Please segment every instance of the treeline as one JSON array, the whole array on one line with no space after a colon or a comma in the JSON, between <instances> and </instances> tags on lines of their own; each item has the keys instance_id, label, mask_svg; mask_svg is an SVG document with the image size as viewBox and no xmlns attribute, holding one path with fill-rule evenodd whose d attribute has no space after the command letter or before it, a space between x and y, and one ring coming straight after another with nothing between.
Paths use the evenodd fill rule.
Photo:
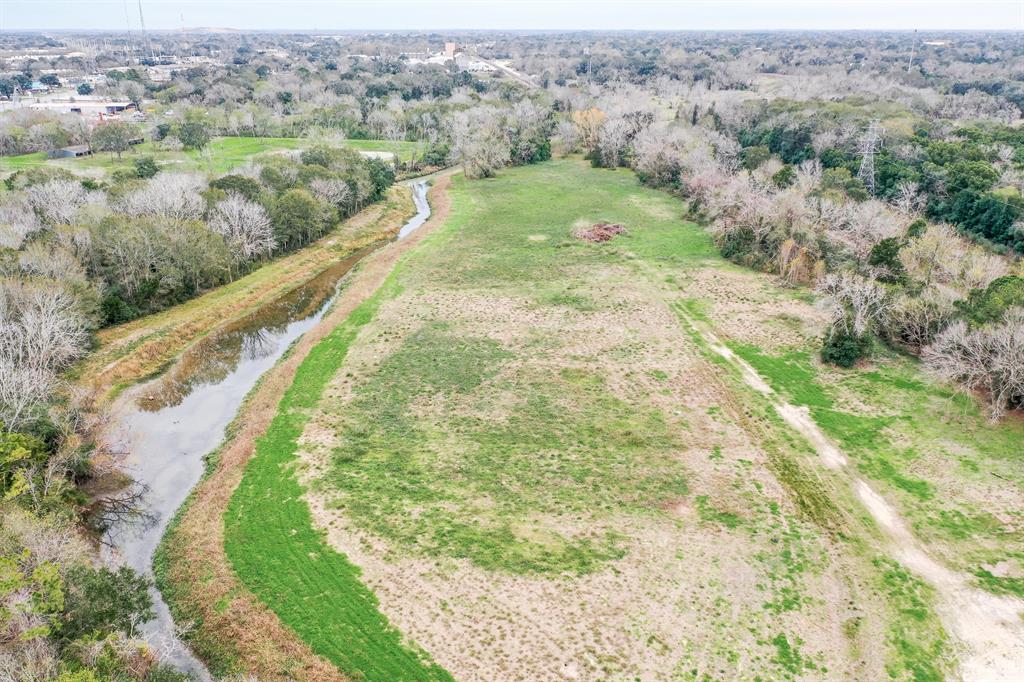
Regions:
<instances>
[{"instance_id":1,"label":"treeline","mask_svg":"<svg viewBox=\"0 0 1024 682\"><path fill-rule=\"evenodd\" d=\"M920 124L911 136L889 133L874 158L874 196L887 201L915 201L930 220L955 224L967 232L1002 248L1024 252L1024 230L1020 229L1024 206L1021 190L1024 183L1024 132L1020 128L995 124L970 126L930 125ZM744 165L752 169L773 154L787 164L796 165L808 159L818 159L829 174L829 181L842 187L850 197L863 200L870 194L859 175L862 157L858 152L859 137L853 129L841 130L815 120L801 120L786 116L776 116L739 131L737 138L743 147Z\"/></svg>"},{"instance_id":2,"label":"treeline","mask_svg":"<svg viewBox=\"0 0 1024 682\"><path fill-rule=\"evenodd\" d=\"M5 278L44 278L72 287L90 328L121 322L174 305L248 271L258 260L303 246L368 203L378 200L395 179L391 165L378 159L367 159L350 150L313 146L295 159L274 156L243 172L210 180L199 174L163 172L149 158L136 158L133 169L114 172L109 182L82 181L63 169L42 168L19 171L5 181L11 191L0 204L0 247L4 248L0 271Z\"/></svg>"},{"instance_id":3,"label":"treeline","mask_svg":"<svg viewBox=\"0 0 1024 682\"><path fill-rule=\"evenodd\" d=\"M161 643L137 640L137 625L153 616L147 581L127 569L95 568L81 521L100 533L120 515L133 513L139 492L133 488L94 500L83 492L90 482L117 471L118 451L108 440L106 418L60 380L61 374L88 350L94 329L163 309L246 273L268 257L304 246L370 202L380 199L395 179L391 165L344 149L315 146L292 158L274 157L244 171L208 180L201 175L161 171L150 159L138 158L132 170L115 172L108 181L81 180L60 169L30 169L11 175L0 204L0 573L0 679L96 682L103 680L178 680L184 678L158 663Z\"/></svg>"},{"instance_id":4,"label":"treeline","mask_svg":"<svg viewBox=\"0 0 1024 682\"><path fill-rule=\"evenodd\" d=\"M822 347L822 359L847 368L869 354L876 340L920 356L935 374L985 394L993 417L1024 402L1024 275L1020 262L994 253L990 245L974 243L947 222L933 222L968 199L983 200L994 190L972 179L979 174L1005 185L1019 178L1015 152L1007 151L1015 137L999 129L973 141L959 134L938 141L924 136L906 154L943 182L927 182L911 163L900 173L887 156L876 160L875 197L851 169L851 153L838 137L823 138L789 123L738 128L734 136L712 116L660 122L651 110L617 98L571 112L557 127L565 150L581 149L596 166L632 166L643 182L672 191L688 200L690 214L708 224L724 256L745 265L777 273L785 282L814 284L831 317ZM1020 197L1015 188L1003 188L1000 197ZM847 135L856 141L860 130Z\"/></svg>"}]
</instances>

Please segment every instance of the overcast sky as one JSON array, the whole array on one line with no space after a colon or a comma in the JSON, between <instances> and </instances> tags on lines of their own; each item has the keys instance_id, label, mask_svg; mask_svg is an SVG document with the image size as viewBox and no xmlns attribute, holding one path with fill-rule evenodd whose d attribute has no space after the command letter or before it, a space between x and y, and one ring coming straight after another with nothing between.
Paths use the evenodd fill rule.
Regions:
<instances>
[{"instance_id":1,"label":"overcast sky","mask_svg":"<svg viewBox=\"0 0 1024 682\"><path fill-rule=\"evenodd\" d=\"M371 29L416 30L471 28L484 29L748 29L983 29L1024 30L1024 0L800 0L796 1L756 0L549 0L259 0L141 0L147 29L178 29L185 27L217 27L270 30L293 29ZM0 0L0 30L35 29L139 29L138 0Z\"/></svg>"}]
</instances>

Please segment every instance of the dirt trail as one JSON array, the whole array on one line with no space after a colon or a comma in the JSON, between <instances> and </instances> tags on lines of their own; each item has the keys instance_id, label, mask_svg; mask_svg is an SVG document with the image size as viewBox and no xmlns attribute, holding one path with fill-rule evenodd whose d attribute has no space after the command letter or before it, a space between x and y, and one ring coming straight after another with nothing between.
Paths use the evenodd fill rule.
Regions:
<instances>
[{"instance_id":1,"label":"dirt trail","mask_svg":"<svg viewBox=\"0 0 1024 682\"><path fill-rule=\"evenodd\" d=\"M168 575L178 605L202 624L201 640L219 646L222 641L238 654L240 666L262 680L345 680L332 664L317 655L238 581L224 551L224 512L255 449L255 441L264 434L276 413L279 402L294 379L296 371L313 347L381 286L401 256L413 248L446 219L451 207L447 189L451 174L438 177L428 196L432 210L431 218L405 240L390 243L367 257L338 297L329 313L296 342L289 355L263 376L260 385L246 401L234 423L233 435L220 451L215 470L198 484L191 502L170 539L173 549Z\"/></svg>"},{"instance_id":2,"label":"dirt trail","mask_svg":"<svg viewBox=\"0 0 1024 682\"><path fill-rule=\"evenodd\" d=\"M946 627L964 646L960 654L960 674L966 682L1008 682L1021 680L1024 675L1024 602L1015 598L995 595L974 587L969 576L949 569L931 557L914 536L896 509L864 480L847 469L848 459L813 420L806 407L793 406L771 389L755 368L734 353L718 339L709 326L680 311L687 323L701 339L738 371L747 385L768 398L781 418L808 441L828 468L847 472L851 484L865 508L888 538L891 553L901 564L931 585L937 593L937 611Z\"/></svg>"}]
</instances>

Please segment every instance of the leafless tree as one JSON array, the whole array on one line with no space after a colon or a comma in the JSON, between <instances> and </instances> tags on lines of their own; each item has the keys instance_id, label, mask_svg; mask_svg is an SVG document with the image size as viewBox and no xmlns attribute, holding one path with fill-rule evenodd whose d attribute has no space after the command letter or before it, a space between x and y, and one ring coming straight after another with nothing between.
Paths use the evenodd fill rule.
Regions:
<instances>
[{"instance_id":1,"label":"leafless tree","mask_svg":"<svg viewBox=\"0 0 1024 682\"><path fill-rule=\"evenodd\" d=\"M598 146L600 150L602 166L614 168L622 164L630 141L630 135L632 131L632 125L624 119L620 118L606 120L598 132Z\"/></svg>"},{"instance_id":2,"label":"leafless tree","mask_svg":"<svg viewBox=\"0 0 1024 682\"><path fill-rule=\"evenodd\" d=\"M314 195L323 201L343 211L351 207L353 197L351 189L348 184L344 180L335 178L316 178L310 182L310 189Z\"/></svg>"},{"instance_id":3,"label":"leafless tree","mask_svg":"<svg viewBox=\"0 0 1024 682\"><path fill-rule=\"evenodd\" d=\"M896 195L893 199L893 205L902 213L906 215L916 215L924 208L925 200L919 189L918 184L910 181L902 181L897 187Z\"/></svg>"},{"instance_id":4,"label":"leafless tree","mask_svg":"<svg viewBox=\"0 0 1024 682\"><path fill-rule=\"evenodd\" d=\"M265 209L260 205L233 194L217 204L209 223L211 229L224 237L238 260L250 260L259 256L267 256L272 252L276 244L271 222Z\"/></svg>"},{"instance_id":5,"label":"leafless tree","mask_svg":"<svg viewBox=\"0 0 1024 682\"><path fill-rule=\"evenodd\" d=\"M27 238L44 227L29 204L25 201L12 200L0 204L0 248L19 249Z\"/></svg>"},{"instance_id":6,"label":"leafless tree","mask_svg":"<svg viewBox=\"0 0 1024 682\"><path fill-rule=\"evenodd\" d=\"M841 330L859 337L869 332L882 317L889 305L887 292L881 285L853 273L843 272L828 274L821 279L817 287L822 306L829 313L832 330Z\"/></svg>"},{"instance_id":7,"label":"leafless tree","mask_svg":"<svg viewBox=\"0 0 1024 682\"><path fill-rule=\"evenodd\" d=\"M891 307L887 309L880 327L883 334L890 342L907 348L914 352L919 352L924 347L933 342L938 334L947 326L957 313L953 303L956 298L955 292L941 285L934 285L927 288L918 295L902 294L895 299Z\"/></svg>"},{"instance_id":8,"label":"leafless tree","mask_svg":"<svg viewBox=\"0 0 1024 682\"><path fill-rule=\"evenodd\" d=\"M43 220L53 225L70 224L74 221L77 210L89 200L91 193L84 189L81 183L70 180L56 179L48 182L30 186L26 192L27 201Z\"/></svg>"},{"instance_id":9,"label":"leafless tree","mask_svg":"<svg viewBox=\"0 0 1024 682\"><path fill-rule=\"evenodd\" d=\"M961 319L940 333L933 343L923 350L922 357L927 367L940 378L957 383L967 390L981 390L986 393L990 416L993 420L999 418L1008 407L1024 399L1024 308L1013 308L1006 312L1003 322L972 330Z\"/></svg>"},{"instance_id":10,"label":"leafless tree","mask_svg":"<svg viewBox=\"0 0 1024 682\"><path fill-rule=\"evenodd\" d=\"M563 154L568 154L576 151L579 142L579 138L576 127L571 121L565 120L560 120L555 127L555 134L559 141L561 146L561 150Z\"/></svg>"},{"instance_id":11,"label":"leafless tree","mask_svg":"<svg viewBox=\"0 0 1024 682\"><path fill-rule=\"evenodd\" d=\"M181 173L161 173L148 181L145 187L125 196L116 206L119 211L131 216L153 215L182 220L197 220L202 218L205 206L201 192L205 187L205 180L200 175Z\"/></svg>"},{"instance_id":12,"label":"leafless tree","mask_svg":"<svg viewBox=\"0 0 1024 682\"><path fill-rule=\"evenodd\" d=\"M503 129L501 112L493 106L480 106L454 113L448 120L448 128L452 141L450 152L450 160L461 165L467 177L476 178L493 176L495 172L509 162L511 151L509 142Z\"/></svg>"}]
</instances>

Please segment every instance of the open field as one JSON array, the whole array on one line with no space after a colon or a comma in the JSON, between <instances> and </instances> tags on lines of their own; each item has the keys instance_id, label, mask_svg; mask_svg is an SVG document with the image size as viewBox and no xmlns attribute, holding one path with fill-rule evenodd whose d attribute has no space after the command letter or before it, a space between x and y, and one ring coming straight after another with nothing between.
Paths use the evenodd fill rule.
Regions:
<instances>
[{"instance_id":1,"label":"open field","mask_svg":"<svg viewBox=\"0 0 1024 682\"><path fill-rule=\"evenodd\" d=\"M44 151L10 157L0 157L0 174L6 174L26 168L45 166L62 167L79 174L96 175L122 168L132 168L133 159L144 156L151 156L163 167L170 170L199 171L214 174L224 174L257 158L261 154L300 149L309 145L311 141L300 138L288 138L216 137L203 150L167 151L150 141L134 146L120 158L110 153L96 153L90 156L71 159L48 159ZM383 140L345 140L342 145L363 152L389 152L404 161L411 159L417 153L418 145L414 142Z\"/></svg>"},{"instance_id":2,"label":"open field","mask_svg":"<svg viewBox=\"0 0 1024 682\"><path fill-rule=\"evenodd\" d=\"M439 232L402 262L386 286L310 353L232 498L225 519L225 551L242 582L318 653L347 674L373 679L454 677L458 679L595 679L618 677L703 679L720 677L940 679L955 668L959 650L937 616L934 590L893 558L845 478L819 466L813 448L744 387L685 325L692 315L706 321L746 357L806 343L819 330L819 316L800 296L719 260L702 230L679 219L679 202L638 186L629 172L592 170L573 160L507 171L498 180L454 183L452 217ZM606 244L580 243L572 232L601 220L623 224L629 232ZM981 417L961 406L954 437L966 443ZM947 392L907 378L932 398L913 409L942 409ZM905 361L888 360L881 371L917 375ZM1014 539L1001 536L988 559L1007 556ZM311 513L296 500L304 488ZM931 551L937 538L921 533Z\"/></svg>"}]
</instances>

